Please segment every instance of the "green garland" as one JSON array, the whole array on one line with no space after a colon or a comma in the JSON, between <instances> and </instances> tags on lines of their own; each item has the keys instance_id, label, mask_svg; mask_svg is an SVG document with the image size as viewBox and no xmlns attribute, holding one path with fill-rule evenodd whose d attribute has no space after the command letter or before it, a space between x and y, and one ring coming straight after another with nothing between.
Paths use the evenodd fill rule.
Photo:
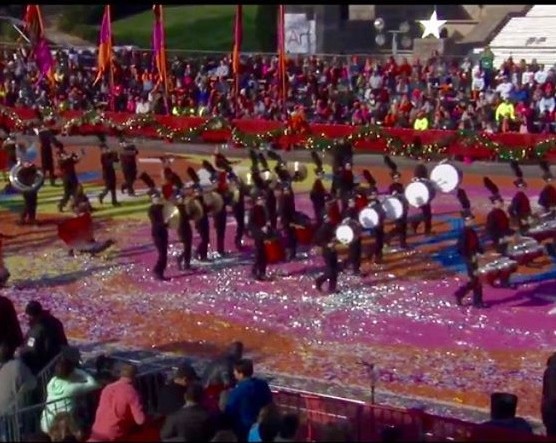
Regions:
<instances>
[{"instance_id":1,"label":"green garland","mask_svg":"<svg viewBox=\"0 0 556 443\"><path fill-rule=\"evenodd\" d=\"M417 148L414 143L405 142L399 137L388 134L382 127L374 125L359 126L352 134L345 137L327 138L324 134L307 136L303 142L303 147L310 150L327 151L346 143L354 143L361 140L384 140L389 154L393 156L402 156L427 160L445 156L450 145L457 143L470 150L484 148L492 152L491 158L503 161L533 159L541 158L556 147L556 137L548 138L532 146L519 149L509 147L493 140L486 134L462 130L456 132L437 142L423 145ZM289 134L292 130L287 127L255 134L244 133L231 125L226 119L219 117L211 118L198 127L178 130L166 126L160 123L150 114L132 116L122 123L117 123L108 118L105 113L94 110L85 112L82 116L66 120L61 117L58 112L50 108L45 108L40 111L44 120L58 123L62 133L69 135L76 134L81 126L87 125L97 127L99 131L107 130L121 134L132 134L151 127L159 138L172 142L184 143L196 141L207 131L231 130L231 142L239 146L255 148ZM0 105L0 117L10 122L12 127L18 131L28 131L33 125L33 120L23 120L11 109Z\"/></svg>"}]
</instances>

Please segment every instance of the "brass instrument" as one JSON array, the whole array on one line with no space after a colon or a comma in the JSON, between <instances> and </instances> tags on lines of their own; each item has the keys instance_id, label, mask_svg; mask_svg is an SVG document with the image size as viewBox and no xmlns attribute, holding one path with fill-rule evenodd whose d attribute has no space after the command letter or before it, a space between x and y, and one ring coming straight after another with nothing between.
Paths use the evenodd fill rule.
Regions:
<instances>
[{"instance_id":1,"label":"brass instrument","mask_svg":"<svg viewBox=\"0 0 556 443\"><path fill-rule=\"evenodd\" d=\"M186 212L189 217L195 222L199 221L203 217L204 213L203 208L199 201L195 197L190 197L185 199L184 203Z\"/></svg>"},{"instance_id":2,"label":"brass instrument","mask_svg":"<svg viewBox=\"0 0 556 443\"><path fill-rule=\"evenodd\" d=\"M178 209L176 205L168 201L164 203L163 210L163 214L164 220L167 226L171 229L177 229L179 226L180 218L180 214Z\"/></svg>"},{"instance_id":3,"label":"brass instrument","mask_svg":"<svg viewBox=\"0 0 556 443\"><path fill-rule=\"evenodd\" d=\"M219 213L223 209L224 205L224 201L222 197L218 192L211 191L203 193L202 197L205 204L208 208L208 214L213 215Z\"/></svg>"},{"instance_id":4,"label":"brass instrument","mask_svg":"<svg viewBox=\"0 0 556 443\"><path fill-rule=\"evenodd\" d=\"M44 185L44 173L31 163L24 163L20 161L9 171L9 181L13 188L21 192L36 192Z\"/></svg>"},{"instance_id":5,"label":"brass instrument","mask_svg":"<svg viewBox=\"0 0 556 443\"><path fill-rule=\"evenodd\" d=\"M308 176L307 166L300 162L296 161L294 162L290 162L286 163L286 168L290 176L294 182L301 182L305 181Z\"/></svg>"}]
</instances>

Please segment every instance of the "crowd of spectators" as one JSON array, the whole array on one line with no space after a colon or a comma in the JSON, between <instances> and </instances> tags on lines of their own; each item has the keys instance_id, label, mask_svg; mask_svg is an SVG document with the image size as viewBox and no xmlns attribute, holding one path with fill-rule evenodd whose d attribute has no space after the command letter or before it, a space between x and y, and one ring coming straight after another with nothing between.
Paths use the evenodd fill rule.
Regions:
<instances>
[{"instance_id":1,"label":"crowd of spectators","mask_svg":"<svg viewBox=\"0 0 556 443\"><path fill-rule=\"evenodd\" d=\"M243 343L235 341L225 354L212 360L200 375L189 363L182 364L168 380L157 379L155 402L148 411L145 406L145 386L138 382L138 368L131 363L114 361L104 356L98 357L94 370L81 367L80 356L69 347L61 322L36 301L30 301L25 310L30 325L26 335L22 334L14 307L8 298L0 296L0 442L14 437L12 414L30 406L35 416L21 415L17 422L28 441L125 441L139 432L154 429L155 434L149 434L149 441L201 441L283 442L298 441L301 427L300 418L296 413L287 413L278 407L267 381L255 375L253 361L244 357ZM494 393L491 397L491 420L484 424L492 427L508 429L525 435L533 432L530 423L516 415L517 396L507 393ZM549 436L555 436L556 408L556 353L548 360L543 383L542 416ZM316 441L353 441L354 436L346 426L326 425L321 430ZM384 427L380 441L401 441L404 432L402 427ZM40 386L41 372L46 366L54 366L53 374L45 386ZM86 395L90 401L87 413L83 413L81 406ZM53 349L58 355L52 359Z\"/></svg>"},{"instance_id":2,"label":"crowd of spectators","mask_svg":"<svg viewBox=\"0 0 556 443\"><path fill-rule=\"evenodd\" d=\"M96 75L95 54L74 51L58 51L54 87L45 80L41 80L35 65L22 49L3 50L0 62L0 103L10 106L41 106L61 109L86 110L110 104L119 112L185 115L207 115L251 119L285 120L292 112L302 113L308 122L346 124L378 124L388 127L412 128L417 130L434 129L462 129L501 132L511 131L544 133L555 132L556 100L556 79L554 67L510 58L500 66L494 66L494 55L487 46L478 59L435 56L425 61L389 58L385 59L351 56L290 56L287 65L287 97L284 105L281 96L276 57L261 55L243 56L240 71L239 89L236 97L230 56L169 57L169 92L165 99L153 68L152 53L122 48L115 57L114 86L111 92L107 78L93 86Z\"/></svg>"}]
</instances>

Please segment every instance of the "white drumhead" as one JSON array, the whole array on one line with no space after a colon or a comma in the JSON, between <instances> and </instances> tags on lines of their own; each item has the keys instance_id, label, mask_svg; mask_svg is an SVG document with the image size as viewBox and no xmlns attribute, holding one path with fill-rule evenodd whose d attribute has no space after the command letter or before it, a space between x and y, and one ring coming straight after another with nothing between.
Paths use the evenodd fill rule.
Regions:
<instances>
[{"instance_id":1,"label":"white drumhead","mask_svg":"<svg viewBox=\"0 0 556 443\"><path fill-rule=\"evenodd\" d=\"M380 220L379 215L375 209L370 207L366 207L360 211L358 216L359 222L364 229L371 229L375 227L379 224Z\"/></svg>"},{"instance_id":2,"label":"white drumhead","mask_svg":"<svg viewBox=\"0 0 556 443\"><path fill-rule=\"evenodd\" d=\"M421 181L413 181L406 187L404 195L405 195L406 199L411 206L418 208L430 202L432 198L431 191L425 183Z\"/></svg>"},{"instance_id":3,"label":"white drumhead","mask_svg":"<svg viewBox=\"0 0 556 443\"><path fill-rule=\"evenodd\" d=\"M349 244L354 240L355 234L353 230L350 226L346 224L342 224L336 228L335 234L338 241L344 245Z\"/></svg>"},{"instance_id":4,"label":"white drumhead","mask_svg":"<svg viewBox=\"0 0 556 443\"><path fill-rule=\"evenodd\" d=\"M454 166L448 163L443 163L435 166L432 170L430 175L430 179L441 192L445 193L449 193L454 191L459 185L461 181L461 175L458 169Z\"/></svg>"},{"instance_id":5,"label":"white drumhead","mask_svg":"<svg viewBox=\"0 0 556 443\"><path fill-rule=\"evenodd\" d=\"M390 220L398 220L403 216L404 208L402 201L398 198L394 197L387 197L382 203L382 207L386 215L386 218Z\"/></svg>"}]
</instances>

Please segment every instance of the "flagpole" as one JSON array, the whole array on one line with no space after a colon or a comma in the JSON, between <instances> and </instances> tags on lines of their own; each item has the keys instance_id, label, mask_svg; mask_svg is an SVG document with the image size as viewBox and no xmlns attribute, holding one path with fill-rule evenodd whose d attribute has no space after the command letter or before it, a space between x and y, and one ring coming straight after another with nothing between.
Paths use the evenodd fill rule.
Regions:
<instances>
[{"instance_id":1,"label":"flagpole","mask_svg":"<svg viewBox=\"0 0 556 443\"><path fill-rule=\"evenodd\" d=\"M242 40L242 34L243 30L241 29L243 21L242 20L242 5L236 5L236 14L234 26L234 43L233 54L234 84L235 112L235 117L238 118L240 101L239 96L239 85L240 81L239 70L239 60L241 47L240 35Z\"/></svg>"},{"instance_id":2,"label":"flagpole","mask_svg":"<svg viewBox=\"0 0 556 443\"><path fill-rule=\"evenodd\" d=\"M166 68L167 70L166 55L165 33L164 18L164 14L163 5L159 5L160 11L159 20L160 18L161 34L161 62L162 68L164 73L163 84L164 89L163 98L166 114L170 114L168 99L168 94L167 75ZM158 74L162 76L162 72Z\"/></svg>"},{"instance_id":3,"label":"flagpole","mask_svg":"<svg viewBox=\"0 0 556 443\"><path fill-rule=\"evenodd\" d=\"M111 12L110 5L106 5L108 18L108 24L110 32L109 31L110 41L108 42L109 52L109 61L108 65L109 69L109 85L110 97L109 104L109 108L113 113L115 110L115 106L114 75L113 68L112 39L111 16Z\"/></svg>"},{"instance_id":4,"label":"flagpole","mask_svg":"<svg viewBox=\"0 0 556 443\"><path fill-rule=\"evenodd\" d=\"M284 25L285 27L284 18L284 5L280 4L279 7L279 27L278 31L279 35L279 70L281 77L282 106L285 117L287 113L286 103L286 99L287 93L286 89L285 54L285 32Z\"/></svg>"}]
</instances>

